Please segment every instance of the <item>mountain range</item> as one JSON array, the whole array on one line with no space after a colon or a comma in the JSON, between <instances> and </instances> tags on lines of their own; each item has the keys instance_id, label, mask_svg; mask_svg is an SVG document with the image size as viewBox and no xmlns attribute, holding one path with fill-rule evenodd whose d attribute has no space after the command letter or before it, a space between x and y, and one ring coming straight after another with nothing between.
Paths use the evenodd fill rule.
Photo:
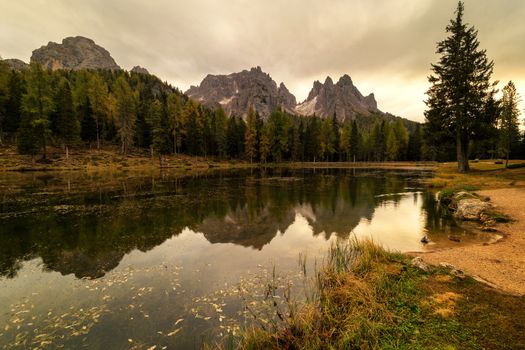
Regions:
<instances>
[{"instance_id":1,"label":"mountain range","mask_svg":"<svg viewBox=\"0 0 525 350\"><path fill-rule=\"evenodd\" d=\"M315 81L309 94L305 101L298 103L296 98L287 88L284 83L278 84L258 66L252 69L226 75L207 75L198 86L192 86L186 91L186 95L202 104L212 108L222 107L228 115L245 116L252 106L264 119L276 109L281 108L289 113L305 116L336 117L339 121L350 120L371 115L392 116L378 109L377 103L373 93L365 96L358 90L349 75L344 74L335 84L331 77L327 77L323 83ZM115 61L107 50L88 38L79 36L64 38L61 44L52 42L33 51L30 61L38 63L49 70L68 69L74 70L89 69L95 69L118 70L122 69ZM12 69L19 70L25 69L29 66L23 61L16 59L3 59ZM136 65L130 72L150 74L145 68Z\"/></svg>"}]
</instances>

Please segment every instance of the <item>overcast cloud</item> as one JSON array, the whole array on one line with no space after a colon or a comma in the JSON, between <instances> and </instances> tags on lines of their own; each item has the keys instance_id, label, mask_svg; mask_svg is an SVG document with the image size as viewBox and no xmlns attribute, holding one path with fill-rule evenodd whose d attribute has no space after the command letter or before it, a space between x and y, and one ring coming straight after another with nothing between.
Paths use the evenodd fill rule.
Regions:
<instances>
[{"instance_id":1,"label":"overcast cloud","mask_svg":"<svg viewBox=\"0 0 525 350\"><path fill-rule=\"evenodd\" d=\"M430 63L436 61L435 44L446 36L444 30L457 4L456 0L336 0L329 1L297 0L230 0L226 1L202 0L179 1L173 0L0 0L0 55L5 58L18 58L28 62L33 50L51 41L60 42L64 37L80 35L88 37L107 49L120 66L128 70L138 64L184 91L191 85L198 85L206 74L226 74L259 65L279 83L283 81L300 102L305 99L314 80L324 80L328 74L335 80L347 72L364 95L374 92L380 109L414 120L423 121L425 91L429 87L426 78L430 72ZM501 80L500 88L510 79L514 80L521 95L525 95L525 0L466 0L466 21L478 28L481 45L495 62L495 79Z\"/></svg>"}]
</instances>

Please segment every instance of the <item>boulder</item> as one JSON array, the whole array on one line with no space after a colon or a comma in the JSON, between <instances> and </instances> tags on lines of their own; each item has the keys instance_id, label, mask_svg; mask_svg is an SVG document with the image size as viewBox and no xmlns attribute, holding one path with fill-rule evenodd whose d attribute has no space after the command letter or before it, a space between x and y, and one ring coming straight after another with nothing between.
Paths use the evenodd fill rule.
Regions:
<instances>
[{"instance_id":1,"label":"boulder","mask_svg":"<svg viewBox=\"0 0 525 350\"><path fill-rule=\"evenodd\" d=\"M458 269L453 265L449 263L443 262L441 262L440 265L442 267L450 271L449 272L449 273L461 279L465 278L466 277L464 272L463 271Z\"/></svg>"},{"instance_id":2,"label":"boulder","mask_svg":"<svg viewBox=\"0 0 525 350\"><path fill-rule=\"evenodd\" d=\"M411 265L422 270L426 272L430 272L431 270L431 266L426 263L425 263L421 257L416 257L411 260Z\"/></svg>"},{"instance_id":3,"label":"boulder","mask_svg":"<svg viewBox=\"0 0 525 350\"><path fill-rule=\"evenodd\" d=\"M492 208L491 204L487 202L482 200L474 195L467 192L460 192L453 196L456 207L454 215L457 219L463 220L480 221L484 213Z\"/></svg>"}]
</instances>

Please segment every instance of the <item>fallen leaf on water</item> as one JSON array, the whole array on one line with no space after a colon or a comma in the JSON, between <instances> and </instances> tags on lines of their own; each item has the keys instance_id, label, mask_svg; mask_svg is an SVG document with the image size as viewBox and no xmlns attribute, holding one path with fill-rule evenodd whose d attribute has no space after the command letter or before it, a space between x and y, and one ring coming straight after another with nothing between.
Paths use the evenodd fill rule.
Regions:
<instances>
[{"instance_id":1,"label":"fallen leaf on water","mask_svg":"<svg viewBox=\"0 0 525 350\"><path fill-rule=\"evenodd\" d=\"M167 334L167 336L172 336L177 334L181 329L182 328L179 328Z\"/></svg>"}]
</instances>

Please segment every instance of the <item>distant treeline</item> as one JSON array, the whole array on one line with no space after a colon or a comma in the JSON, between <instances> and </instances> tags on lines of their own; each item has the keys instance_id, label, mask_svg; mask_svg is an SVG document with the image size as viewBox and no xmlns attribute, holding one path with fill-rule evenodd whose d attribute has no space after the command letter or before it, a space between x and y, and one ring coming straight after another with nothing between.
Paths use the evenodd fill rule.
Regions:
<instances>
[{"instance_id":1,"label":"distant treeline","mask_svg":"<svg viewBox=\"0 0 525 350\"><path fill-rule=\"evenodd\" d=\"M339 122L335 116L328 118L294 116L282 110L275 111L267 118L262 118L251 109L244 120L240 116L227 117L222 109L210 109L191 100L179 91L152 75L119 71L88 70L74 71L48 71L33 63L28 70L14 71L0 61L0 143L16 143L19 153L33 155L41 154L45 160L47 146L61 147L67 155L70 148L99 148L105 145L119 145L122 154L135 149L147 150L160 159L163 154L181 154L229 159L243 159L255 162L306 161L344 161L441 160L454 159L453 147L449 155L447 145L426 144L422 138L423 128L418 124L387 115L359 116L353 120ZM474 150L490 156L494 145L473 145Z\"/></svg>"}]
</instances>

